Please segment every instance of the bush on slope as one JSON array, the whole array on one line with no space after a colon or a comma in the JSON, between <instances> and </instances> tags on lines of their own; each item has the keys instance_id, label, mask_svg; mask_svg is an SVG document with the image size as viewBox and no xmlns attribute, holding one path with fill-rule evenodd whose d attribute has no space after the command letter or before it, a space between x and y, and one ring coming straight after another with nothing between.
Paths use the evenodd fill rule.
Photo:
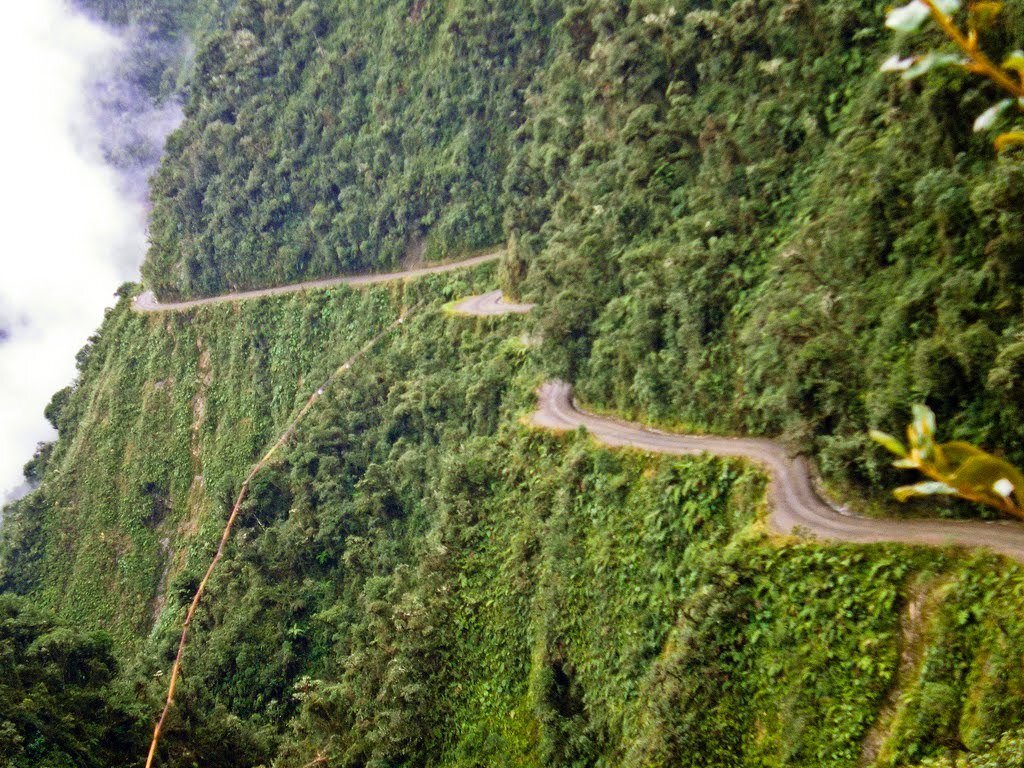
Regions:
<instances>
[{"instance_id":1,"label":"bush on slope","mask_svg":"<svg viewBox=\"0 0 1024 768\"><path fill-rule=\"evenodd\" d=\"M164 755L166 765L408 765L855 766L1011 761L1022 722L1020 567L989 555L767 541L756 527L762 480L742 464L707 460L666 460L599 450L581 436L541 437L516 425L542 369L577 373L590 400L663 420L788 433L819 448L828 468L875 477L875 466L854 462L865 423L897 421L910 398L924 397L964 435L995 445L1015 435L1016 161L991 159L964 131L958 102L973 95L957 78L935 80L914 91L875 77L870 45L882 9L849 3L762 2L692 7L595 2L572 7L559 26L556 55L536 94L506 182L516 251L505 272L513 284L543 299L544 359L524 345L518 320L450 320L433 311L449 299L489 285L489 275L434 278L406 295L387 291L320 293L160 318L139 318L120 306L83 356L80 385L51 408L63 436L41 468L43 487L9 513L0 565L3 582L87 625L109 624L126 661L125 680L155 714L182 610L223 520L224 505L255 455L324 372L404 304L426 299L431 306L352 377L255 488L243 526L202 610ZM277 54L246 45L300 31L282 22L281 6L249 3L207 55L211 85L260 91L239 51L277 67ZM215 113L196 113L162 180L211 206L230 205L235 184L199 188L182 169L191 130L210 142L188 167L204 178L215 145L225 166L242 155ZM290 277L272 246L247 265L262 280ZM229 239L249 230L225 212L217 226ZM162 237L184 221L168 204ZM182 286L155 250L156 273ZM238 73L217 85L212 76L233 61ZM267 244L288 228L270 216Z\"/></svg>"},{"instance_id":2,"label":"bush on slope","mask_svg":"<svg viewBox=\"0 0 1024 768\"><path fill-rule=\"evenodd\" d=\"M398 288L314 293L159 317L134 315L120 306L82 359L82 380L53 415L63 428L38 492L9 513L1 562L4 582L84 625L115 629L124 682L143 727L157 713L183 610L207 561L238 479L323 374L405 306L425 305L345 378L301 429L279 463L256 481L242 521L194 625L183 681L161 756L165 766L270 764L299 768L323 755L329 765L550 765L853 766L893 686L898 693L881 729L879 760L898 765L959 750L984 751L990 740L1020 727L1020 569L985 554L966 559L928 550L771 542L757 532L763 478L738 462L663 458L601 450L580 435L549 437L518 425L538 376L536 349L524 345L522 318L454 319L440 311L445 302L494 280L490 266L472 275L446 275ZM914 665L900 671L908 606L922 590L930 601Z\"/></svg>"},{"instance_id":3,"label":"bush on slope","mask_svg":"<svg viewBox=\"0 0 1024 768\"><path fill-rule=\"evenodd\" d=\"M100 632L80 633L31 606L29 602L6 594L0 597L0 760L8 768L61 768L72 765L82 768L102 768L132 765L132 753L142 746L142 733L133 707L126 707L114 684L118 669L109 637Z\"/></svg>"},{"instance_id":4,"label":"bush on slope","mask_svg":"<svg viewBox=\"0 0 1024 768\"><path fill-rule=\"evenodd\" d=\"M941 71L909 86L877 72L879 62L900 45L883 29L884 9L866 0L750 0L692 5L594 0L585 3L505 4L499 9L460 4L239 4L229 26L201 48L187 122L176 136L155 187L154 244L145 268L147 281L165 295L193 295L392 265L406 256L441 256L511 238L505 286L542 302L548 358L593 403L664 422L783 435L817 454L830 477L891 486L884 457L865 440L869 425L892 429L907 420L911 402L927 402L955 436L1007 452L1019 462L1020 264L1020 159L994 156L987 141L970 134L971 117L988 94L966 75ZM999 50L1024 37L1023 17L1010 7L992 43Z\"/></svg>"}]
</instances>

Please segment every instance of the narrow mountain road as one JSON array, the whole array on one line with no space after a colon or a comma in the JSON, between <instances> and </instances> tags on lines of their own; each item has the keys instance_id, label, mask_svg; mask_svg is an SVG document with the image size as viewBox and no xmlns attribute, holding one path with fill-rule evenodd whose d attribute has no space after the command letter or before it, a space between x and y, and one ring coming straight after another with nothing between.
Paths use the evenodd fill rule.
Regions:
<instances>
[{"instance_id":1,"label":"narrow mountain road","mask_svg":"<svg viewBox=\"0 0 1024 768\"><path fill-rule=\"evenodd\" d=\"M495 316L507 314L527 314L536 306L532 304L522 304L507 302L504 298L502 291L498 290L484 294L468 297L452 306L451 311L457 314L476 316Z\"/></svg>"},{"instance_id":2,"label":"narrow mountain road","mask_svg":"<svg viewBox=\"0 0 1024 768\"><path fill-rule=\"evenodd\" d=\"M764 467L770 476L768 494L771 527L780 534L810 533L823 539L856 543L897 542L935 546L952 545L987 548L1024 562L1024 525L1010 521L970 521L923 519L896 520L867 518L844 513L824 501L815 491L807 462L801 457L792 458L781 445L769 439L697 436L669 433L614 419L595 415L577 408L571 397L571 385L555 381L544 384L538 391L538 408L531 418L535 425L558 431L572 430L582 426L598 441L611 447L629 447L668 455L695 455L704 453L750 460Z\"/></svg>"},{"instance_id":3,"label":"narrow mountain road","mask_svg":"<svg viewBox=\"0 0 1024 768\"><path fill-rule=\"evenodd\" d=\"M234 292L212 297L176 302L160 303L152 291L145 291L134 299L132 306L135 311L145 313L185 311L204 306L284 295L344 285L355 287L367 286L459 270L498 260L504 251L498 251L462 260L437 264L401 272L358 275L322 279L262 289Z\"/></svg>"},{"instance_id":4,"label":"narrow mountain road","mask_svg":"<svg viewBox=\"0 0 1024 768\"><path fill-rule=\"evenodd\" d=\"M612 447L628 447L669 455L698 455L703 453L747 459L762 465L769 474L768 496L771 527L781 533L809 533L829 540L859 543L898 542L936 546L952 545L987 548L1024 562L1024 525L1008 522L924 520L879 520L844 514L824 501L816 494L805 459L790 457L781 445L768 439L695 436L670 433L615 419L594 415L578 409L572 399L570 384L552 380L538 389L538 407L531 419L536 426L557 431L570 431L582 426L599 442ZM191 624L210 579L223 556L253 479L267 466L330 387L385 336L403 324L409 312L405 312L338 367L307 400L243 481L222 533L221 541L188 607L171 672L165 704L155 726L145 765L150 768L154 765L164 726L173 704ZM497 259L500 254L491 254L456 263L392 274L328 280L166 305L135 306L138 311L179 311L203 305L284 294L341 284L363 285L448 271ZM534 306L505 303L500 290L458 302L455 309L462 314L488 316L529 312Z\"/></svg>"},{"instance_id":5,"label":"narrow mountain road","mask_svg":"<svg viewBox=\"0 0 1024 768\"><path fill-rule=\"evenodd\" d=\"M936 546L950 545L986 548L1024 562L1024 525L1014 521L969 521L926 519L899 520L867 518L845 513L822 499L815 490L808 462L802 457L791 457L783 446L769 439L687 435L660 431L637 424L592 414L578 408L572 398L571 385L558 381L545 383L538 391L538 407L532 418L533 425L557 431L569 431L583 426L598 442L611 447L626 447L670 455L698 455L703 453L747 459L764 467L769 475L768 496L771 528L781 534L809 534L826 540L856 543L896 542ZM459 302L463 314L498 314L503 305L499 291L471 298Z\"/></svg>"}]
</instances>

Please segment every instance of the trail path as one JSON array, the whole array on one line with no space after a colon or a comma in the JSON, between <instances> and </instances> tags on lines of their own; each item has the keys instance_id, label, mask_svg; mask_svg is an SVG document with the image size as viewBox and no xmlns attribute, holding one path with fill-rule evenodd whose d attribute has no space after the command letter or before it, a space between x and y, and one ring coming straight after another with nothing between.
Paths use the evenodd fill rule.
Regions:
<instances>
[{"instance_id":1,"label":"trail path","mask_svg":"<svg viewBox=\"0 0 1024 768\"><path fill-rule=\"evenodd\" d=\"M241 486L225 525L219 545L199 585L187 610L175 658L169 676L168 691L163 709L155 726L145 766L151 768L155 761L163 729L173 704L192 621L206 591L209 581L223 556L253 479L268 466L280 449L287 444L303 420L325 394L329 387L361 358L371 351L381 339L404 323L409 311L404 311L395 321L368 341L362 348L336 368L317 390L308 399L263 456L251 468ZM166 304L159 303L152 292L144 292L133 301L133 310L140 312L184 311L202 306L301 292L306 290L327 288L338 285L361 286L408 279L466 268L496 260L502 255L500 251L464 260L393 273L334 278L272 288L228 294L216 297Z\"/></svg>"},{"instance_id":2,"label":"trail path","mask_svg":"<svg viewBox=\"0 0 1024 768\"><path fill-rule=\"evenodd\" d=\"M160 303L152 291L145 291L134 299L132 306L135 311L144 313L185 311L204 306L284 295L344 285L358 287L414 278L459 270L498 260L504 252L498 251L463 260L433 265L405 271L328 278L262 289L234 292L212 297L176 302Z\"/></svg>"},{"instance_id":3,"label":"trail path","mask_svg":"<svg viewBox=\"0 0 1024 768\"><path fill-rule=\"evenodd\" d=\"M1024 562L1024 527L1020 523L936 520L882 520L849 515L827 503L816 493L806 459L791 457L781 445L769 439L685 435L660 431L629 422L591 414L576 407L570 384L552 380L538 389L538 407L531 420L537 426L557 431L570 431L582 426L598 441L611 447L628 447L669 455L698 455L703 453L748 459L762 465L769 473L768 495L771 527L781 533L809 533L830 540L859 543L898 542L936 546L952 545L987 548ZM315 391L260 460L255 463L242 484L223 531L219 546L188 608L170 678L165 705L155 727L145 768L153 767L162 730L171 709L192 622L211 577L222 558L252 481L294 434L299 425L335 381L389 333L401 325L409 313L405 312L341 365ZM135 309L142 312L185 310L204 305L285 294L337 285L364 285L460 269L498 259L501 254L489 254L458 262L385 275L339 278L171 304L158 304L149 292L136 298ZM486 316L530 312L534 305L505 303L500 290L462 300L453 309L460 314Z\"/></svg>"},{"instance_id":4,"label":"trail path","mask_svg":"<svg viewBox=\"0 0 1024 768\"><path fill-rule=\"evenodd\" d=\"M209 581L224 553L234 527L253 480L272 460L277 453L291 438L305 417L325 394L328 388L360 359L372 350L381 339L404 323L409 312L403 312L396 320L369 340L366 344L333 371L320 387L312 394L259 461L254 464L242 484L225 526L218 548L194 595L186 614L175 659L171 669L166 700L162 713L156 724L146 762L146 768L152 768L156 755L163 727L173 705L176 688L181 672L181 666L188 640L191 623L205 593Z\"/></svg>"},{"instance_id":5,"label":"trail path","mask_svg":"<svg viewBox=\"0 0 1024 768\"><path fill-rule=\"evenodd\" d=\"M907 519L901 520L866 518L843 512L820 497L815 490L808 461L802 457L792 457L781 444L769 439L687 435L656 430L637 424L592 414L578 408L572 398L571 385L554 380L545 384L538 390L538 408L531 418L534 425L558 431L572 430L582 426L599 442L612 447L628 447L670 455L695 455L703 453L748 459L765 467L770 477L768 492L771 528L780 533L808 533L826 540L860 543L897 542L935 546L952 545L987 548L1024 562L1024 525L1014 521L968 521L925 519ZM456 306L464 314L500 315L504 306L500 291L465 299Z\"/></svg>"}]
</instances>

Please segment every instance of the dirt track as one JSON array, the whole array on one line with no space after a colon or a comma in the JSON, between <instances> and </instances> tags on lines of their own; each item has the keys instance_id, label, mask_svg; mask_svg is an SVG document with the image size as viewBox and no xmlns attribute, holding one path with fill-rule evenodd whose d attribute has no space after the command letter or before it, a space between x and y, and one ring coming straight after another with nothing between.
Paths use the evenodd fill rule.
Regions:
<instances>
[{"instance_id":1,"label":"dirt track","mask_svg":"<svg viewBox=\"0 0 1024 768\"><path fill-rule=\"evenodd\" d=\"M531 419L536 426L564 432L583 427L599 442L612 447L628 447L668 455L695 455L704 453L750 460L762 465L769 474L768 496L771 528L781 533L813 534L827 540L861 543L898 542L936 546L952 545L987 548L1024 562L1024 526L1011 522L920 520L879 520L844 514L821 499L814 490L808 466L802 458L791 458L782 446L768 439L680 435L581 411L573 402L569 383L552 380L538 389L538 407ZM153 766L163 727L172 707L191 622L210 578L221 558L253 478L270 462L332 383L390 332L405 322L406 312L340 366L308 400L263 457L253 467L243 483L224 530L220 545L192 600L184 622L163 711L156 724L145 768ZM340 284L362 285L458 269L498 258L496 253L457 263L396 274L337 279L151 307L136 306L137 311L174 311L207 304L283 294ZM532 306L504 304L500 291L462 300L455 308L463 314L492 315L529 312Z\"/></svg>"},{"instance_id":2,"label":"dirt track","mask_svg":"<svg viewBox=\"0 0 1024 768\"><path fill-rule=\"evenodd\" d=\"M807 462L802 457L790 457L781 445L768 439L681 435L662 432L639 425L595 415L577 409L571 397L571 386L563 382L548 382L538 392L538 409L532 418L535 425L556 430L571 430L583 426L600 442L613 447L629 447L670 455L692 455L701 453L746 458L767 468L771 480L768 491L771 527L779 533L809 533L823 539L859 543L894 541L935 546L953 545L988 548L1024 562L1024 525L1010 521L892 520L865 518L845 513L821 499L815 491ZM283 295L340 285L363 286L457 270L496 260L502 256L499 252L403 272L333 278L182 302L160 304L149 291L136 298L133 309L140 312L181 311L212 304ZM500 290L464 299L451 308L457 314L480 316L529 313L534 305L506 303Z\"/></svg>"},{"instance_id":3,"label":"dirt track","mask_svg":"<svg viewBox=\"0 0 1024 768\"><path fill-rule=\"evenodd\" d=\"M222 558L253 480L273 459L292 437L305 417L325 394L330 387L358 361L367 354L388 334L402 325L408 315L408 311L404 311L395 321L374 336L361 348L334 370L317 390L311 395L260 460L254 464L242 484L223 531L219 545L213 558L197 588L186 614L174 662L170 671L168 691L162 712L155 726L145 768L151 768L155 760L163 728L173 705L177 683L181 675L182 662L190 633L191 622L206 591L208 583Z\"/></svg>"},{"instance_id":4,"label":"dirt track","mask_svg":"<svg viewBox=\"0 0 1024 768\"><path fill-rule=\"evenodd\" d=\"M896 520L866 518L843 513L821 499L814 489L807 463L804 459L790 457L781 445L768 439L681 435L658 431L634 424L591 414L578 409L572 399L570 384L555 381L544 384L538 391L538 409L531 419L538 426L561 431L584 427L599 442L612 447L629 447L663 454L680 455L710 454L748 459L765 467L771 477L768 491L771 527L779 533L809 533L823 539L858 543L895 542L936 546L951 545L987 548L1024 561L1024 525L1012 521Z\"/></svg>"},{"instance_id":5,"label":"dirt track","mask_svg":"<svg viewBox=\"0 0 1024 768\"><path fill-rule=\"evenodd\" d=\"M503 252L499 251L459 261L445 263L399 272L336 277L249 291L234 292L213 297L177 302L162 303L158 301L152 291L146 291L135 298L132 305L135 311L144 313L178 311L184 311L203 306L231 302L285 295L311 290L322 289L343 285L358 287L414 278L472 267L499 259Z\"/></svg>"}]
</instances>

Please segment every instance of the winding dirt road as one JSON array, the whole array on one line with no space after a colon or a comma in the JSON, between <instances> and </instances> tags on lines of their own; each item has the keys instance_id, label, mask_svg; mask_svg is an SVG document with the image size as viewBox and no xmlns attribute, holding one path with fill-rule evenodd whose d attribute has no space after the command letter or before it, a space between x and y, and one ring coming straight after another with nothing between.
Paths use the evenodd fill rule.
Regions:
<instances>
[{"instance_id":1,"label":"winding dirt road","mask_svg":"<svg viewBox=\"0 0 1024 768\"><path fill-rule=\"evenodd\" d=\"M185 311L203 306L285 295L311 290L323 289L343 285L358 287L414 278L463 269L498 260L504 251L498 251L462 260L438 264L400 272L371 274L328 278L256 290L234 292L213 297L176 302L160 303L152 291L145 291L134 299L132 306L135 311L144 313Z\"/></svg>"},{"instance_id":2,"label":"winding dirt road","mask_svg":"<svg viewBox=\"0 0 1024 768\"><path fill-rule=\"evenodd\" d=\"M768 496L771 528L781 534L809 534L826 540L862 543L896 542L934 546L948 545L986 548L1024 562L1024 525L1014 521L968 521L925 519L888 520L862 517L847 513L822 499L815 490L808 461L802 457L791 457L783 446L769 439L687 435L661 431L637 424L589 413L578 408L573 400L571 384L559 381L545 383L538 391L538 406L531 418L533 425L556 431L570 431L583 426L595 440L610 447L626 447L670 455L698 455L704 453L753 461L766 469L769 475ZM492 315L527 311L533 306L504 304L500 290L462 300L454 308L462 314Z\"/></svg>"},{"instance_id":3,"label":"winding dirt road","mask_svg":"<svg viewBox=\"0 0 1024 768\"><path fill-rule=\"evenodd\" d=\"M790 457L782 446L768 439L681 435L585 412L573 403L571 384L553 380L538 388L538 406L531 420L536 426L557 431L570 431L583 426L597 441L611 447L626 447L670 455L697 455L705 453L751 460L763 466L769 474L768 496L771 528L781 533L808 533L829 540L858 543L893 542L939 546L950 545L987 548L1024 562L1024 527L1018 523L1001 522L926 520L877 520L845 514L821 499L814 489L806 460ZM220 544L187 609L163 709L155 727L145 765L150 768L155 761L163 727L172 707L192 621L212 575L221 559L253 479L266 467L333 383L407 318L407 310L399 318L368 341L361 349L341 364L310 397L246 477L226 522ZM164 305L135 303L138 311L176 311L209 304L290 293L341 284L363 285L442 272L495 260L501 254L490 254L463 261L400 273L328 280ZM506 303L500 290L460 301L454 309L461 314L489 316L529 312L534 306Z\"/></svg>"},{"instance_id":4,"label":"winding dirt road","mask_svg":"<svg viewBox=\"0 0 1024 768\"><path fill-rule=\"evenodd\" d=\"M664 432L582 411L573 403L570 384L554 380L545 384L538 390L538 408L531 418L535 425L558 431L574 430L582 425L599 442L612 447L627 447L671 455L695 455L703 453L748 459L762 465L768 472L770 479L768 494L771 528L780 533L810 533L823 539L856 543L897 542L935 546L952 545L987 548L1024 562L1024 525L1010 521L967 521L924 519L892 520L866 518L844 513L822 500L814 489L808 465L802 457L792 458L780 444L767 439L685 435Z\"/></svg>"}]
</instances>

